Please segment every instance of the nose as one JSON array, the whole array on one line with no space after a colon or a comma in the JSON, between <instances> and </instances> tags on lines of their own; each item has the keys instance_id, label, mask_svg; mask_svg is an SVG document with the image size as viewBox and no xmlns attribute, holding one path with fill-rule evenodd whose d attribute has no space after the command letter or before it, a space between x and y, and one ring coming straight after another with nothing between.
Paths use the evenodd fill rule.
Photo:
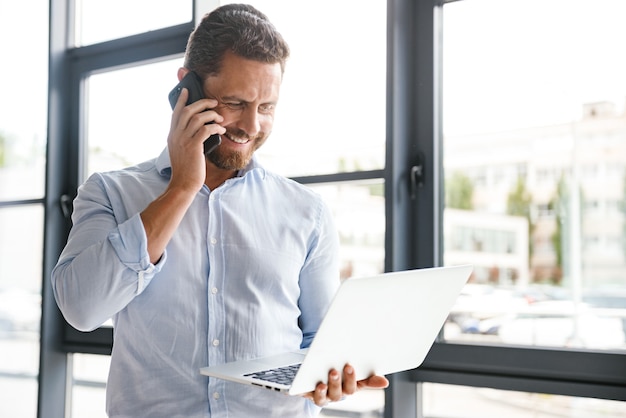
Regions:
<instances>
[{"instance_id":1,"label":"nose","mask_svg":"<svg viewBox=\"0 0 626 418\"><path fill-rule=\"evenodd\" d=\"M244 131L248 136L253 137L257 135L260 132L261 128L260 116L256 109L252 107L248 107L242 112L241 117L238 123L238 128Z\"/></svg>"}]
</instances>

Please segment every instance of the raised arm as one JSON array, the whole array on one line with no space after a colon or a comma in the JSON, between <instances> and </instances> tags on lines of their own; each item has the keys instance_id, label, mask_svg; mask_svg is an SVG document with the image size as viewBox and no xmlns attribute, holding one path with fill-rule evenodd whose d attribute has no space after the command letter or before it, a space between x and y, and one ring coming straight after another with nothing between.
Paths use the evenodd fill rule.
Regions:
<instances>
[{"instance_id":1,"label":"raised arm","mask_svg":"<svg viewBox=\"0 0 626 418\"><path fill-rule=\"evenodd\" d=\"M78 329L86 331L96 328L122 309L145 288L164 262L165 248L175 232L206 177L206 163L203 152L203 139L214 133L223 133L223 128L216 124L206 125L206 121L218 121L222 118L216 112L202 112L208 107L215 105L215 101L206 99L185 107L186 91L183 91L173 113L168 145L171 164L171 177L168 184L154 184L164 179L148 180L130 171L116 176L95 174L81 187L74 203L73 226L66 246L52 274L53 288L58 305L68 322Z\"/></svg>"}]
</instances>

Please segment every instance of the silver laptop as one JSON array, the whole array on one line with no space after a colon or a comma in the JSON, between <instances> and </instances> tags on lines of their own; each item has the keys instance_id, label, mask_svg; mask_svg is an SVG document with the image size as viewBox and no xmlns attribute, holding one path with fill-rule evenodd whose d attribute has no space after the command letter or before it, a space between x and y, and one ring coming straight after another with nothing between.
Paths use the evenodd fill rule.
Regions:
<instances>
[{"instance_id":1,"label":"silver laptop","mask_svg":"<svg viewBox=\"0 0 626 418\"><path fill-rule=\"evenodd\" d=\"M472 265L461 266L429 268L387 273L369 277L351 278L342 282L328 310L310 347L306 349L257 359L239 361L203 368L199 371L204 375L237 382L295 395L313 391L319 381L327 382L329 371L334 368L341 371L347 362L354 367L358 381L374 374L385 375L418 367L423 361L435 340L456 300L472 271Z\"/></svg>"}]
</instances>

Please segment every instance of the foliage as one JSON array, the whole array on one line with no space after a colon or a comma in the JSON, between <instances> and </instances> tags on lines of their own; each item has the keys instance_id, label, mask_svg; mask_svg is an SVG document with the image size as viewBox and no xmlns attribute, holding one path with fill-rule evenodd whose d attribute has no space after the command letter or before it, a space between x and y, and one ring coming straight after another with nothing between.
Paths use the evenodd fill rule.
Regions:
<instances>
[{"instance_id":1,"label":"foliage","mask_svg":"<svg viewBox=\"0 0 626 418\"><path fill-rule=\"evenodd\" d=\"M528 218L530 225L530 210L532 199L531 193L527 190L525 182L522 177L518 177L515 187L509 194L507 198L507 214L515 216L522 216Z\"/></svg>"},{"instance_id":2,"label":"foliage","mask_svg":"<svg viewBox=\"0 0 626 418\"><path fill-rule=\"evenodd\" d=\"M369 190L369 194L372 196L377 196L384 197L384 184L382 183L375 183L368 186Z\"/></svg>"},{"instance_id":3,"label":"foliage","mask_svg":"<svg viewBox=\"0 0 626 418\"><path fill-rule=\"evenodd\" d=\"M450 208L468 210L473 210L473 200L474 186L471 180L465 175L459 172L455 172L450 178L446 179L445 186L445 199L446 207Z\"/></svg>"},{"instance_id":4,"label":"foliage","mask_svg":"<svg viewBox=\"0 0 626 418\"><path fill-rule=\"evenodd\" d=\"M4 167L6 163L6 138L0 132L0 168Z\"/></svg>"},{"instance_id":5,"label":"foliage","mask_svg":"<svg viewBox=\"0 0 626 418\"><path fill-rule=\"evenodd\" d=\"M532 259L533 249L533 242L532 237L535 226L531 217L531 212L532 196L526 187L525 178L519 176L513 190L509 194L507 197L507 214L509 215L525 217L528 221L528 228L529 246L528 250L529 258L529 264Z\"/></svg>"},{"instance_id":6,"label":"foliage","mask_svg":"<svg viewBox=\"0 0 626 418\"><path fill-rule=\"evenodd\" d=\"M554 233L552 234L551 239L556 255L556 263L558 268L562 271L563 267L563 248L562 244L563 238L563 234L564 210L563 206L568 194L563 176L562 175L557 185L556 192L549 204L549 209L551 209L555 215L556 228Z\"/></svg>"}]
</instances>

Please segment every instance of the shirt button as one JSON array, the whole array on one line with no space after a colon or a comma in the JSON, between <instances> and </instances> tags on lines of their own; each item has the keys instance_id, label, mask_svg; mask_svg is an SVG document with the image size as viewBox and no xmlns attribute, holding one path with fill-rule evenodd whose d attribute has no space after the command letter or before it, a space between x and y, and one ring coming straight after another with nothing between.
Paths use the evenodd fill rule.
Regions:
<instances>
[{"instance_id":1,"label":"shirt button","mask_svg":"<svg viewBox=\"0 0 626 418\"><path fill-rule=\"evenodd\" d=\"M221 342L217 339L216 339L212 341L212 345L215 347L217 347L220 343Z\"/></svg>"},{"instance_id":2,"label":"shirt button","mask_svg":"<svg viewBox=\"0 0 626 418\"><path fill-rule=\"evenodd\" d=\"M213 243L213 245L217 243L217 242L216 238L211 238L211 239L210 241L212 245Z\"/></svg>"},{"instance_id":3,"label":"shirt button","mask_svg":"<svg viewBox=\"0 0 626 418\"><path fill-rule=\"evenodd\" d=\"M218 392L214 392L213 394L213 398L217 400L218 399L220 398L220 394Z\"/></svg>"},{"instance_id":4,"label":"shirt button","mask_svg":"<svg viewBox=\"0 0 626 418\"><path fill-rule=\"evenodd\" d=\"M211 290L211 293L215 295L216 294L218 293L218 289L215 287L214 286Z\"/></svg>"}]
</instances>

